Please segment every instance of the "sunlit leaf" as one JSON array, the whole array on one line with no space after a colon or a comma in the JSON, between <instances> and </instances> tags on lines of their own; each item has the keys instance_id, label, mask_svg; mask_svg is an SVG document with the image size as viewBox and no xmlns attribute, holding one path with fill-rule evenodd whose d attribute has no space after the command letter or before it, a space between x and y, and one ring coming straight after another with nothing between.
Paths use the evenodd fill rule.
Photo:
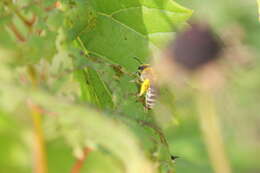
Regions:
<instances>
[{"instance_id":1,"label":"sunlit leaf","mask_svg":"<svg viewBox=\"0 0 260 173\"><path fill-rule=\"evenodd\" d=\"M167 37L169 41L169 32L171 33L182 27L191 14L191 11L182 7L174 2L169 0L159 0L155 1L151 0L147 1L129 0L122 1L114 0L109 2L89 1L84 6L90 6L91 10L87 10L84 14L86 18L83 25L77 26L80 24L73 25L71 33L76 37L80 37L88 52L102 58L121 65L131 71L135 70L137 65L133 58L134 57L138 57L142 60L147 60L150 55L151 51L158 43L162 43ZM81 1L78 2L75 8L82 8L77 6L83 5Z\"/></svg>"}]
</instances>

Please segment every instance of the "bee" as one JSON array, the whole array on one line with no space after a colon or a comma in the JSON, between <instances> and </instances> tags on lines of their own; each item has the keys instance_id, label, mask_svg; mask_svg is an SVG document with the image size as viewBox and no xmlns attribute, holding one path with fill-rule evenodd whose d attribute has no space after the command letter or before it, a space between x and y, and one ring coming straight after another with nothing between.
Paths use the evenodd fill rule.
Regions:
<instances>
[{"instance_id":1,"label":"bee","mask_svg":"<svg viewBox=\"0 0 260 173\"><path fill-rule=\"evenodd\" d=\"M155 85L156 77L154 70L151 66L152 65L147 64L143 64L138 67L138 73L141 83L140 90L138 96L141 96L145 94L145 107L148 109L152 109L154 106L156 102L157 92Z\"/></svg>"}]
</instances>

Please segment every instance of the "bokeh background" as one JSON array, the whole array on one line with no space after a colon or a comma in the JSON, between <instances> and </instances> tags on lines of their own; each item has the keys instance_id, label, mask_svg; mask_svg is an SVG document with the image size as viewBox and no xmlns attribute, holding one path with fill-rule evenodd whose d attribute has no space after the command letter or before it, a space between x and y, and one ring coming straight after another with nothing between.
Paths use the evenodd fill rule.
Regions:
<instances>
[{"instance_id":1,"label":"bokeh background","mask_svg":"<svg viewBox=\"0 0 260 173\"><path fill-rule=\"evenodd\" d=\"M236 1L199 1L190 1L178 0L178 2L190 8L194 9L193 19L203 22L209 23L214 31L224 40L226 48L225 52L222 56L221 66L224 67L219 69L225 77L225 83L222 88L217 91L214 95L218 114L220 117L222 131L228 156L231 161L231 166L234 172L250 172L254 173L259 172L258 160L259 156L259 126L258 95L259 81L258 77L259 69L259 39L260 35L258 30L259 26L257 10L255 1L246 1L242 0ZM182 123L174 131L173 139L178 138L179 140L172 143L172 146L178 151L184 152L186 160L177 165L177 169L185 169L185 172L213 172L209 164L205 164L208 160L204 145L201 139L200 128L195 120L197 116L194 103L184 95L180 96L179 102L176 98L178 106L176 106L179 110L181 115ZM219 79L213 77L209 74L208 78L213 78L214 81ZM184 142L188 138L190 142ZM189 164L193 164L190 168Z\"/></svg>"},{"instance_id":2,"label":"bokeh background","mask_svg":"<svg viewBox=\"0 0 260 173\"><path fill-rule=\"evenodd\" d=\"M209 73L208 78L216 82L217 89L211 94L214 98L214 106L220 121L220 126L224 141L226 153L234 173L260 173L260 167L259 162L260 156L260 117L259 113L260 71L260 24L258 20L257 5L255 1L239 0L220 0L216 1L200 0L176 0L180 4L194 11L189 22L201 22L209 25L212 30L220 37L224 44L223 53L218 63L218 71L222 72L216 78ZM198 119L198 112L196 100L196 91L191 87L180 87L176 86L173 90L174 100L170 97L165 99L173 101L173 119L163 131L168 142L171 153L180 157L175 163L176 173L211 173L213 170L202 135ZM0 108L0 172L21 173L32 172L34 166L33 162L31 125L28 116L23 115L28 113L23 109L17 108L22 115L15 115ZM80 155L77 146L72 149L69 145L73 144L74 135L81 139L81 135L73 131L74 127L70 127L71 124L65 122L62 127L47 119L44 124L46 139L46 147L47 161L50 173L69 172L75 162L75 155ZM102 147L89 153L81 172L94 173L112 172L116 173L122 172L119 161ZM137 90L132 88L128 84L117 88L117 83L113 83L108 77L112 70L99 64L93 66L102 69L100 73L105 76L104 81L110 82L112 88L121 92L113 99L123 108L116 111L127 114L134 104L139 104L131 118L138 118L137 114L143 111L142 105L133 101L120 105ZM66 93L71 93L76 88L74 83L70 83L61 87L67 79L61 77L60 81L50 81L55 87L48 91L52 94L62 95L62 91L58 92L56 90L66 90ZM144 137L147 133L142 131L142 127L138 127L128 119L120 118L124 122L129 125L146 146L153 149ZM58 26L59 15L53 15L54 31ZM65 71L70 61L57 58L57 61L64 61ZM8 98L3 105L12 105L13 98ZM82 72L78 72L73 76L80 79L84 78ZM128 76L120 79L121 84L133 78ZM8 39L4 40L6 35L2 34L1 41L9 45ZM62 113L71 112L63 106L56 109L65 109ZM43 46L42 50L49 53L53 51ZM72 94L63 96L69 100ZM144 120L151 120L142 114ZM56 104L51 101L45 105ZM125 163L128 157L126 150ZM86 63L79 61L77 65ZM16 97L15 90L12 97ZM123 92L129 89L129 93ZM64 141L66 134L68 139ZM102 125L97 128L103 129ZM125 135L123 139L129 138ZM115 77L114 81L119 80ZM114 113L108 112L109 115Z\"/></svg>"}]
</instances>

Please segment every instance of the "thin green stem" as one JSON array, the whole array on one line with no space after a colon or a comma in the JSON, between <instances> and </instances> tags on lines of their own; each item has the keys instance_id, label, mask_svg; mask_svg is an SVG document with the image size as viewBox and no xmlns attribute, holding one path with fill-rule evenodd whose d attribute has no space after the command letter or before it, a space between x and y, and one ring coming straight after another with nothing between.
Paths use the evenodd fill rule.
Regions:
<instances>
[{"instance_id":1,"label":"thin green stem","mask_svg":"<svg viewBox=\"0 0 260 173\"><path fill-rule=\"evenodd\" d=\"M224 143L223 138L221 132L218 116L216 113L214 102L210 91L205 90L201 89L197 94L197 105L199 113L199 121L201 129L204 139L211 161L215 173L231 173L231 169L229 163L229 161L226 155L224 147Z\"/></svg>"}]
</instances>

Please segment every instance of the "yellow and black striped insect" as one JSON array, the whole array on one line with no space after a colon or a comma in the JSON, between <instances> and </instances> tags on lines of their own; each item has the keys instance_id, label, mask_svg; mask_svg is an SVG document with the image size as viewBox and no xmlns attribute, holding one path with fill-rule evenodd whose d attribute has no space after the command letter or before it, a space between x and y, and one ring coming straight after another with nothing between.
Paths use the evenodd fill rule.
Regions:
<instances>
[{"instance_id":1,"label":"yellow and black striped insect","mask_svg":"<svg viewBox=\"0 0 260 173\"><path fill-rule=\"evenodd\" d=\"M145 107L148 109L152 109L154 106L156 102L156 98L158 94L156 88L155 84L156 78L156 76L153 68L148 64L143 64L138 67L138 72L140 79L141 83L140 90L138 95L141 96L145 94Z\"/></svg>"}]
</instances>

